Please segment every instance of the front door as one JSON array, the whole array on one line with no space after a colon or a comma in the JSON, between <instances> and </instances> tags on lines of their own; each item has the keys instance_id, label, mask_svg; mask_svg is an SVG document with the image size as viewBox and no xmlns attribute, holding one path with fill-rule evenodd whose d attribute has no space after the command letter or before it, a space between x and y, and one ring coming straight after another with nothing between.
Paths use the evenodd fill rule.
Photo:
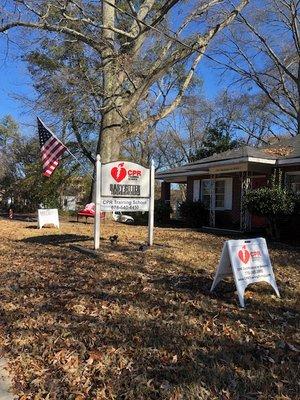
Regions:
<instances>
[{"instance_id":1,"label":"front door","mask_svg":"<svg viewBox=\"0 0 300 400\"><path fill-rule=\"evenodd\" d=\"M262 187L267 186L267 177L265 176L261 176L257 177L251 178L251 189L256 189ZM266 218L261 216L253 215L252 213L251 218L251 227L254 228L262 228L266 226Z\"/></svg>"}]
</instances>

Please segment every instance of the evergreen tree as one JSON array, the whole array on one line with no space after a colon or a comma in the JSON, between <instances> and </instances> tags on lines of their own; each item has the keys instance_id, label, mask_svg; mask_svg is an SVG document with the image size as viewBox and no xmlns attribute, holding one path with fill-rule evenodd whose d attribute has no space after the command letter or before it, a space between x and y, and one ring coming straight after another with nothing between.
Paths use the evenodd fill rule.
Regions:
<instances>
[{"instance_id":1,"label":"evergreen tree","mask_svg":"<svg viewBox=\"0 0 300 400\"><path fill-rule=\"evenodd\" d=\"M205 131L202 143L202 145L199 149L195 154L193 158L195 160L197 160L211 156L211 155L220 153L240 146L243 142L233 138L228 124L222 120L217 120L214 126L211 126Z\"/></svg>"}]
</instances>

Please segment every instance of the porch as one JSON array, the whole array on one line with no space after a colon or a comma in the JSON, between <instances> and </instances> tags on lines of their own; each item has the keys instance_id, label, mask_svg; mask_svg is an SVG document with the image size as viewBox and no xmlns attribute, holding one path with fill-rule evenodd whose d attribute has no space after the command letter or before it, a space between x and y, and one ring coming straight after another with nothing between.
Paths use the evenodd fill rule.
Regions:
<instances>
[{"instance_id":1,"label":"porch","mask_svg":"<svg viewBox=\"0 0 300 400\"><path fill-rule=\"evenodd\" d=\"M263 186L267 183L268 175L252 171L246 171L229 174L214 174L188 177L186 182L179 182L186 185L186 199L194 202L199 201L204 203L209 212L209 227L238 231L246 231L264 226L264 219L256 216L251 216L242 206L244 196L250 188L257 188ZM163 181L161 184L161 199L165 204L170 204L171 198L171 183L179 183L177 182Z\"/></svg>"},{"instance_id":2,"label":"porch","mask_svg":"<svg viewBox=\"0 0 300 400\"><path fill-rule=\"evenodd\" d=\"M237 149L207 158L198 162L189 164L163 172L157 173L156 178L161 180L161 198L163 202L170 203L171 195L171 184L182 184L186 185L186 196L187 200L195 202L200 201L206 206L209 214L208 223L208 227L243 232L261 228L265 225L265 220L256 216L252 216L246 211L242 205L244 196L250 188L257 188L266 185L276 163L275 159L271 157L265 158L254 157L253 152L258 151L245 145L245 148Z\"/></svg>"}]
</instances>

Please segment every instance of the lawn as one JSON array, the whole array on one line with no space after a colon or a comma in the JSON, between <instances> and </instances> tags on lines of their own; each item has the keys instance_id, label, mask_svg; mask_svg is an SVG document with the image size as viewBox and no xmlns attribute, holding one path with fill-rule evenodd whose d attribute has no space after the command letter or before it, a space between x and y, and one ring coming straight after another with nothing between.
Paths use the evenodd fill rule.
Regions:
<instances>
[{"instance_id":1,"label":"lawn","mask_svg":"<svg viewBox=\"0 0 300 400\"><path fill-rule=\"evenodd\" d=\"M299 395L299 332L297 328L297 298L299 302L299 281L300 251L287 246L270 245L270 254L282 299L276 297L271 287L264 284L253 285L246 292L246 309L239 308L234 285L231 279L221 285L215 293L208 292L225 238L184 229L171 229L155 228L155 247L149 251L138 251L138 245L146 240L146 228L105 222L102 230L101 255L95 259L72 250L70 244L79 243L83 246L91 246L92 224L63 223L60 231L53 229L37 230L34 223L0 220L0 275L1 295L0 348L9 360L16 393L19 399L81 400L88 399L146 400L151 399L185 400L190 399L267 399L297 399ZM107 238L118 233L120 243L113 247Z\"/></svg>"}]
</instances>

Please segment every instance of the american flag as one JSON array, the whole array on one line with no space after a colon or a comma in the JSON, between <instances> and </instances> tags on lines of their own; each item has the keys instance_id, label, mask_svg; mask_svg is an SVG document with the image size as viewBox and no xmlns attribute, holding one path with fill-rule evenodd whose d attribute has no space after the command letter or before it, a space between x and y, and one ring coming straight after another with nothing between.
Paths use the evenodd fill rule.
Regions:
<instances>
[{"instance_id":1,"label":"american flag","mask_svg":"<svg viewBox=\"0 0 300 400\"><path fill-rule=\"evenodd\" d=\"M59 164L59 160L63 153L67 150L66 146L61 143L51 131L50 129L46 127L42 121L37 117L39 138L41 149L41 153L43 165L43 175L49 177L50 177L53 172L58 165Z\"/></svg>"}]
</instances>

